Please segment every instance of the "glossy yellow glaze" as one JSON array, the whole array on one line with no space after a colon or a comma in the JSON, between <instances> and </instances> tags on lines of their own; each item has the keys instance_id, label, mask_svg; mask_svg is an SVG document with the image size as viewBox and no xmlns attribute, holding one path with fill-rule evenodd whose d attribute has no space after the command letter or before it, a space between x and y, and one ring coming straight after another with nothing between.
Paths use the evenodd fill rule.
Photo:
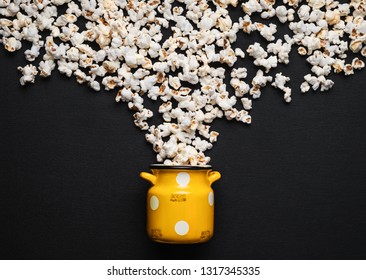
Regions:
<instances>
[{"instance_id":1,"label":"glossy yellow glaze","mask_svg":"<svg viewBox=\"0 0 366 280\"><path fill-rule=\"evenodd\" d=\"M139 175L147 180L153 185L149 190L147 196L147 233L152 240L165 243L195 243L206 242L213 236L214 224L214 196L211 184L222 177L219 172L205 169L194 170L189 168L185 169L164 168L152 169L152 174L143 172Z\"/></svg>"}]
</instances>

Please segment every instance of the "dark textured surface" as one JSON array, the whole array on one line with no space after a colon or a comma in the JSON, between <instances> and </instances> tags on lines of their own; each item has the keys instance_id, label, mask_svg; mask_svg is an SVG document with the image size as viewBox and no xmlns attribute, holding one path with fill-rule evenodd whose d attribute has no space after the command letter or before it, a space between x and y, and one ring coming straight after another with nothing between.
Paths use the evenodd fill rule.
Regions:
<instances>
[{"instance_id":1,"label":"dark textured surface","mask_svg":"<svg viewBox=\"0 0 366 280\"><path fill-rule=\"evenodd\" d=\"M309 67L292 51L292 66L280 68L284 73L292 77L290 85L294 88L292 105L285 104L278 90L266 88L261 99L255 102L252 113L253 121L251 127L218 119L213 126L222 134L210 154L214 169L222 172L222 179L214 184L216 203L215 236L209 243L197 245L165 245L151 242L145 235L145 197L149 184L138 177L139 171L148 171L148 166L155 161L155 155L144 139L144 134L133 125L132 116L125 104L115 104L114 93L96 93L56 73L49 79L38 79L36 84L22 87L18 84L19 74L15 67L25 64L22 53L8 54L1 48L0 59L0 252L0 259L261 259L366 259L366 180L365 71L348 78L340 76L335 77L336 86L330 92L302 95L297 88Z\"/></svg>"}]
</instances>

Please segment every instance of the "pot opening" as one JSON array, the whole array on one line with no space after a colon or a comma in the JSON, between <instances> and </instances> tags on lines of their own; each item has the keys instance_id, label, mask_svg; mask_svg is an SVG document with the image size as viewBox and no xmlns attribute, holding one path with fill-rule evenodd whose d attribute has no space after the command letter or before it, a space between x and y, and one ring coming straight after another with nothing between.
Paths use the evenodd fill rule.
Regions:
<instances>
[{"instance_id":1,"label":"pot opening","mask_svg":"<svg viewBox=\"0 0 366 280\"><path fill-rule=\"evenodd\" d=\"M193 166L189 165L174 165L156 164L151 164L150 167L150 169L176 169L201 170L211 170L213 166L209 165Z\"/></svg>"}]
</instances>

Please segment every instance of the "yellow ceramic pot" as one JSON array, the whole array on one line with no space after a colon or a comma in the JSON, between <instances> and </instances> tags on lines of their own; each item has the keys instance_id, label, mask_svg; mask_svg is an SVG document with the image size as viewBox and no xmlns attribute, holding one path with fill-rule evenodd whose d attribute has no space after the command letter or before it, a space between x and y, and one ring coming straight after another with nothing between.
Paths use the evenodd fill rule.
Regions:
<instances>
[{"instance_id":1,"label":"yellow ceramic pot","mask_svg":"<svg viewBox=\"0 0 366 280\"><path fill-rule=\"evenodd\" d=\"M147 180L153 185L149 190L147 196L147 232L149 237L154 241L166 243L195 243L206 242L213 236L214 222L214 193L210 185L221 177L220 173L212 170L211 166L170 166L159 164L154 164L150 166L152 174L144 172L140 173L141 177Z\"/></svg>"}]
</instances>

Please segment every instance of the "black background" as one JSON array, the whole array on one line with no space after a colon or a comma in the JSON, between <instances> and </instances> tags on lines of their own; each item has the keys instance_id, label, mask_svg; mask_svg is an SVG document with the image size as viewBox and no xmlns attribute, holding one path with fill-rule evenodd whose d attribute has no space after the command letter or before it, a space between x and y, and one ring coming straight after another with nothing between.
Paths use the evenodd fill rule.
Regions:
<instances>
[{"instance_id":1,"label":"black background","mask_svg":"<svg viewBox=\"0 0 366 280\"><path fill-rule=\"evenodd\" d=\"M222 178L214 184L215 196L215 236L209 243L192 245L169 245L150 242L145 233L145 199L149 184L138 177L140 171L148 171L149 164L155 163L155 156L149 144L145 142L144 133L134 126L132 115L125 104L117 104L114 100L115 93L97 93L55 72L51 78L37 80L37 84L21 87L18 82L20 75L15 67L26 64L22 53L10 54L1 49L0 54L0 237L0 258L9 259L366 259L366 174L365 170L366 146L366 90L365 72L357 72L353 77L335 76L335 86L330 92L301 94L298 88L309 68L294 50L291 55L291 65L279 69L292 78L290 84L293 89L293 102L289 105L284 103L280 92L270 87L265 89L260 100L255 101L252 112L253 124L249 126L218 119L212 126L221 133L219 139L210 153L212 167L222 173ZM249 68L250 76L254 75L253 68Z\"/></svg>"}]
</instances>

